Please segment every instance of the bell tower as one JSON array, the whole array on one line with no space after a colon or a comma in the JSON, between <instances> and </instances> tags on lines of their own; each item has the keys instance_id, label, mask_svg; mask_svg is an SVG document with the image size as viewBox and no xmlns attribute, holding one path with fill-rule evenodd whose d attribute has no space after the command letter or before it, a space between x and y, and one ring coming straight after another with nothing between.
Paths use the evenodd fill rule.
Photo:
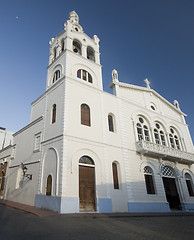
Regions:
<instances>
[{"instance_id":1,"label":"bell tower","mask_svg":"<svg viewBox=\"0 0 194 240\"><path fill-rule=\"evenodd\" d=\"M51 87L58 81L62 79L68 80L69 79L77 81L87 85L88 84L93 87L101 90L103 89L102 82L102 76L100 60L99 45L99 38L95 34L92 39L86 34L84 32L82 27L79 23L79 18L78 14L74 11L69 13L69 18L64 24L64 30L60 33L54 38L51 38L50 43L49 41L50 46L49 61L47 77L47 90Z\"/></svg>"}]
</instances>

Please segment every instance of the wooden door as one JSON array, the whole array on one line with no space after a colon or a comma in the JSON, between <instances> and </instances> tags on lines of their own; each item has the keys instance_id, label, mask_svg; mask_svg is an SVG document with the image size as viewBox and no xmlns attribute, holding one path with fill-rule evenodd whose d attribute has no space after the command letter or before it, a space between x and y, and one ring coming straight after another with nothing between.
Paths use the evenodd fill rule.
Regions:
<instances>
[{"instance_id":1,"label":"wooden door","mask_svg":"<svg viewBox=\"0 0 194 240\"><path fill-rule=\"evenodd\" d=\"M7 168L7 162L3 164L0 166L0 198L2 198L4 193L5 183L6 174Z\"/></svg>"},{"instance_id":2,"label":"wooden door","mask_svg":"<svg viewBox=\"0 0 194 240\"><path fill-rule=\"evenodd\" d=\"M169 203L170 208L173 209L181 210L181 205L179 195L177 190L175 178L171 178L163 177L163 182L166 195L167 200Z\"/></svg>"},{"instance_id":3,"label":"wooden door","mask_svg":"<svg viewBox=\"0 0 194 240\"><path fill-rule=\"evenodd\" d=\"M80 207L80 211L83 212L94 211L96 210L95 197L95 169L94 167L82 166L80 164L79 169L79 191Z\"/></svg>"}]
</instances>

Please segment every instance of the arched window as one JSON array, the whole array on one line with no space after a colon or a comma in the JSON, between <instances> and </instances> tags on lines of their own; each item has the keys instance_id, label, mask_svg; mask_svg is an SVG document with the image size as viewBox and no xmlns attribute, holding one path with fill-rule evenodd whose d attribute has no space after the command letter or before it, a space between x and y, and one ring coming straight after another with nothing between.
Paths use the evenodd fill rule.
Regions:
<instances>
[{"instance_id":1,"label":"arched window","mask_svg":"<svg viewBox=\"0 0 194 240\"><path fill-rule=\"evenodd\" d=\"M156 144L160 144L166 146L166 144L165 135L161 125L158 123L155 124L154 134L155 142Z\"/></svg>"},{"instance_id":2,"label":"arched window","mask_svg":"<svg viewBox=\"0 0 194 240\"><path fill-rule=\"evenodd\" d=\"M188 191L189 195L190 196L194 196L193 185L191 175L188 173L185 174L185 179Z\"/></svg>"},{"instance_id":3,"label":"arched window","mask_svg":"<svg viewBox=\"0 0 194 240\"><path fill-rule=\"evenodd\" d=\"M52 177L50 174L47 178L46 192L46 195L51 196L52 192Z\"/></svg>"},{"instance_id":4,"label":"arched window","mask_svg":"<svg viewBox=\"0 0 194 240\"><path fill-rule=\"evenodd\" d=\"M145 167L144 168L144 174L146 186L147 194L155 194L155 191L153 179L153 172L151 168L147 166Z\"/></svg>"},{"instance_id":5,"label":"arched window","mask_svg":"<svg viewBox=\"0 0 194 240\"><path fill-rule=\"evenodd\" d=\"M108 121L109 131L114 132L115 131L114 126L114 118L110 113L108 116Z\"/></svg>"},{"instance_id":6,"label":"arched window","mask_svg":"<svg viewBox=\"0 0 194 240\"><path fill-rule=\"evenodd\" d=\"M55 103L52 107L51 120L51 122L52 124L56 122L56 105Z\"/></svg>"},{"instance_id":7,"label":"arched window","mask_svg":"<svg viewBox=\"0 0 194 240\"><path fill-rule=\"evenodd\" d=\"M92 160L93 159L87 156L83 156L79 159L79 163L84 164L90 165L94 165L94 161Z\"/></svg>"},{"instance_id":8,"label":"arched window","mask_svg":"<svg viewBox=\"0 0 194 240\"><path fill-rule=\"evenodd\" d=\"M82 125L91 126L90 119L90 109L88 105L86 104L82 104L81 107L81 123Z\"/></svg>"},{"instance_id":9,"label":"arched window","mask_svg":"<svg viewBox=\"0 0 194 240\"><path fill-rule=\"evenodd\" d=\"M137 128L138 140L141 140L150 141L149 130L147 124L148 126L148 124L145 119L144 119L141 117L139 117L139 121L136 125Z\"/></svg>"},{"instance_id":10,"label":"arched window","mask_svg":"<svg viewBox=\"0 0 194 240\"><path fill-rule=\"evenodd\" d=\"M118 174L118 170L117 165L114 161L112 164L113 178L114 189L119 189L119 185Z\"/></svg>"},{"instance_id":11,"label":"arched window","mask_svg":"<svg viewBox=\"0 0 194 240\"><path fill-rule=\"evenodd\" d=\"M56 72L55 70L55 74L54 72L52 83L53 83L59 79L60 77L60 71L58 69Z\"/></svg>"},{"instance_id":12,"label":"arched window","mask_svg":"<svg viewBox=\"0 0 194 240\"><path fill-rule=\"evenodd\" d=\"M87 47L87 59L91 59L90 60L95 62L95 53L93 48L91 47Z\"/></svg>"},{"instance_id":13,"label":"arched window","mask_svg":"<svg viewBox=\"0 0 194 240\"><path fill-rule=\"evenodd\" d=\"M181 150L180 141L178 135L178 134L174 128L170 128L169 141L170 139L170 146L173 148L177 148L175 149Z\"/></svg>"},{"instance_id":14,"label":"arched window","mask_svg":"<svg viewBox=\"0 0 194 240\"><path fill-rule=\"evenodd\" d=\"M85 81L92 83L93 82L91 74L85 70L81 69L80 68L77 72L77 78L79 78Z\"/></svg>"},{"instance_id":15,"label":"arched window","mask_svg":"<svg viewBox=\"0 0 194 240\"><path fill-rule=\"evenodd\" d=\"M81 43L77 40L73 40L73 51L76 53L81 55L82 51L81 53Z\"/></svg>"}]
</instances>

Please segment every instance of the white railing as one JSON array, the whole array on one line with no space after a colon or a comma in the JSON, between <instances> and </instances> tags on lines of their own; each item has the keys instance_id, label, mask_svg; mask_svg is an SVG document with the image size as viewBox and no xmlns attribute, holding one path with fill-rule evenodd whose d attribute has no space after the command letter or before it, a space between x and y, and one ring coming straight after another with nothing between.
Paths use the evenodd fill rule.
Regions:
<instances>
[{"instance_id":1,"label":"white railing","mask_svg":"<svg viewBox=\"0 0 194 240\"><path fill-rule=\"evenodd\" d=\"M194 154L186 152L180 150L165 146L142 140L137 142L136 143L137 152L142 153L140 154L158 155L159 157L172 159L176 161L184 162L186 163L193 164L194 162Z\"/></svg>"}]
</instances>

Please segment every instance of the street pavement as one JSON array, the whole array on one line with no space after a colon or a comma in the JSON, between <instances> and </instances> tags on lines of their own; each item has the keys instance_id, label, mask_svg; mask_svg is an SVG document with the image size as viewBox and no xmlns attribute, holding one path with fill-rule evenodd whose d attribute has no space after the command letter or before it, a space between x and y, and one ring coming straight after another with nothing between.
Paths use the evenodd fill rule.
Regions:
<instances>
[{"instance_id":1,"label":"street pavement","mask_svg":"<svg viewBox=\"0 0 194 240\"><path fill-rule=\"evenodd\" d=\"M60 214L41 217L22 211L5 206L0 204L0 240L29 240L33 239L40 240L81 240L85 239L90 240L111 240L113 239L122 240L126 239L131 240L184 240L190 240L194 239L194 215L172 215L167 216L163 215L149 216L128 216L123 215L112 217L108 215L104 215L100 217L96 215L89 215L85 214L73 215Z\"/></svg>"}]
</instances>

